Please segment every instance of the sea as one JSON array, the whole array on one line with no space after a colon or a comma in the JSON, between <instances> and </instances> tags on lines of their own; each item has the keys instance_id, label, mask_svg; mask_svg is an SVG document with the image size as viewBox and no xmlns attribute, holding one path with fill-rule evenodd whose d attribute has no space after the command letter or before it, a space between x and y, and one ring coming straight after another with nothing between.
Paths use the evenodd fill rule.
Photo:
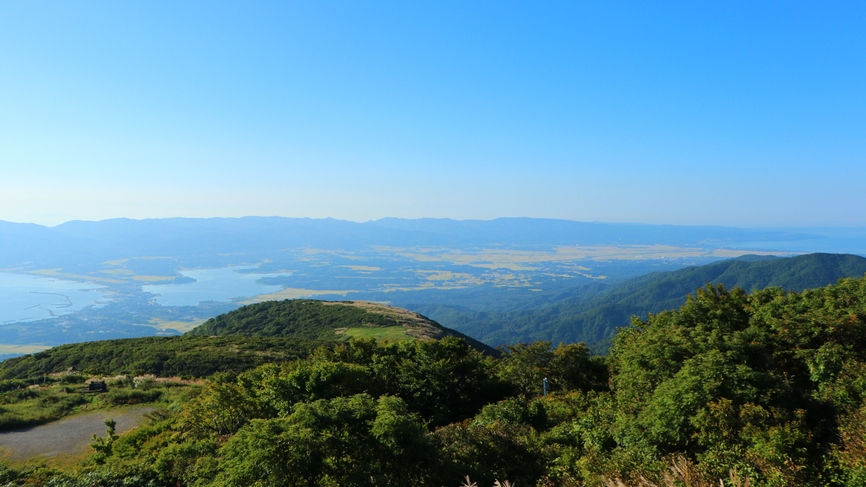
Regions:
<instances>
[{"instance_id":1,"label":"sea","mask_svg":"<svg viewBox=\"0 0 866 487\"><path fill-rule=\"evenodd\" d=\"M112 297L105 287L97 284L72 281L43 276L9 273L0 273L0 325L18 322L32 321L59 316L77 311L89 306L99 307L108 303Z\"/></svg>"},{"instance_id":2,"label":"sea","mask_svg":"<svg viewBox=\"0 0 866 487\"><path fill-rule=\"evenodd\" d=\"M163 306L195 306L204 301L229 302L245 297L249 297L276 292L281 290L283 286L263 284L257 281L266 277L277 277L290 275L290 273L271 273L267 274L239 272L246 270L251 270L257 268L248 266L233 266L220 268L181 270L180 275L196 280L192 282L146 285L141 287L143 291L156 295L156 302Z\"/></svg>"}]
</instances>

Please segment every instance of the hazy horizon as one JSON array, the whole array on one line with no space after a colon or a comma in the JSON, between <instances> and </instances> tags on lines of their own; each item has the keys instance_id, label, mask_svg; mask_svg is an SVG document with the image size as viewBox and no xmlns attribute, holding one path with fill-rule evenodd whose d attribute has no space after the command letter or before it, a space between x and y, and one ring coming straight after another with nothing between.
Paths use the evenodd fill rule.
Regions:
<instances>
[{"instance_id":1,"label":"hazy horizon","mask_svg":"<svg viewBox=\"0 0 866 487\"><path fill-rule=\"evenodd\" d=\"M611 225L624 225L670 227L710 227L752 230L775 230L779 231L792 230L802 231L813 230L866 230L866 224L860 225L827 225L823 226L813 225L809 226L781 225L776 226L762 225L725 225L703 224L653 223L635 221L617 221L581 220L562 218L554 218L519 216L504 216L489 218L466 218L432 217L423 216L411 218L405 218L390 216L366 219L337 218L329 216L320 217L298 216L268 215L255 215L225 216L220 215L200 217L196 216L181 216L145 217L136 218L123 216L98 219L71 219L54 223L33 221L19 221L0 218L0 222L19 224L33 224L49 228L54 228L64 224L78 222L97 223L112 220L131 220L136 221L182 219L194 220L260 218L274 218L324 220L334 220L355 223L373 223L389 219L415 221L430 220L437 220L461 222L490 222L498 220L518 219L533 220L547 220L580 223Z\"/></svg>"}]
</instances>

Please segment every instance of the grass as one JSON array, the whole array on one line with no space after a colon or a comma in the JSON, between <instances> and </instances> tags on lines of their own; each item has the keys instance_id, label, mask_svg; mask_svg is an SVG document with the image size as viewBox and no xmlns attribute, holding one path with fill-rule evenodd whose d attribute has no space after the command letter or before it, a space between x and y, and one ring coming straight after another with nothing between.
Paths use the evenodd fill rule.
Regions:
<instances>
[{"instance_id":1,"label":"grass","mask_svg":"<svg viewBox=\"0 0 866 487\"><path fill-rule=\"evenodd\" d=\"M0 431L5 431L42 424L56 420L78 411L80 407L90 402L93 399L82 394L63 394L58 386L57 388L28 388L7 392L0 396Z\"/></svg>"},{"instance_id":2,"label":"grass","mask_svg":"<svg viewBox=\"0 0 866 487\"><path fill-rule=\"evenodd\" d=\"M346 296L347 294L357 292L356 290L321 290L297 288L287 288L274 293L258 295L242 302L239 304L252 304L266 301L291 299L308 298L312 296L320 296L333 295Z\"/></svg>"},{"instance_id":3,"label":"grass","mask_svg":"<svg viewBox=\"0 0 866 487\"><path fill-rule=\"evenodd\" d=\"M74 415L85 410L89 411L130 404L155 403L170 403L176 400L189 389L190 383L178 381L158 381L151 378L119 378L109 381L109 393L84 393L80 391L86 388L85 384L65 381L63 376L47 377L47 385L18 386L19 388L0 393L0 432L43 424Z\"/></svg>"},{"instance_id":4,"label":"grass","mask_svg":"<svg viewBox=\"0 0 866 487\"><path fill-rule=\"evenodd\" d=\"M731 469L727 481L707 475L699 470L695 464L683 457L675 457L670 460L668 471L662 473L661 478L650 480L643 476L632 482L626 482L620 479L603 479L605 487L724 487L728 486L735 487L750 487L751 483L749 479L740 475L736 469Z\"/></svg>"},{"instance_id":5,"label":"grass","mask_svg":"<svg viewBox=\"0 0 866 487\"><path fill-rule=\"evenodd\" d=\"M395 326L391 327L362 327L345 329L342 333L348 337L364 339L374 338L378 340L400 340L411 339L412 337L406 333L406 329L402 326Z\"/></svg>"},{"instance_id":6,"label":"grass","mask_svg":"<svg viewBox=\"0 0 866 487\"><path fill-rule=\"evenodd\" d=\"M153 327L163 331L169 329L173 329L183 333L189 331L203 323L205 320L183 321L169 321L155 318L148 321Z\"/></svg>"}]
</instances>

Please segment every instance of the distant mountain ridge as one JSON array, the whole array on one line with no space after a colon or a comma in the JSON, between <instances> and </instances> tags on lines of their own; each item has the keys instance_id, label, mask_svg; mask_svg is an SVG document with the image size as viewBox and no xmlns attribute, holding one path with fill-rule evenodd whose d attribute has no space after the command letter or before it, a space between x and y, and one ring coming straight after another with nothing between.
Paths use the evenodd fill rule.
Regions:
<instances>
[{"instance_id":1,"label":"distant mountain ridge","mask_svg":"<svg viewBox=\"0 0 866 487\"><path fill-rule=\"evenodd\" d=\"M597 351L604 351L619 327L628 326L630 316L641 316L679 307L685 302L687 296L707 284L722 284L727 288L740 287L748 291L774 287L795 291L826 286L846 277L862 277L866 272L866 258L854 255L815 253L788 258L749 256L667 272L652 273L634 278L593 293L587 288L572 296L564 296L559 300L534 310L518 311L506 313L485 313L445 306L420 306L412 308L449 326L493 346L509 343L544 340L560 343L585 342Z\"/></svg>"},{"instance_id":2,"label":"distant mountain ridge","mask_svg":"<svg viewBox=\"0 0 866 487\"><path fill-rule=\"evenodd\" d=\"M109 260L143 256L184 256L186 264L199 263L204 259L219 261L222 254L242 252L252 258L288 248L356 249L375 245L405 247L419 246L474 247L504 246L511 248L525 248L579 245L614 244L618 245L655 244L686 246L728 245L739 246L746 242L788 242L821 239L821 235L796 230L746 229L727 227L658 225L586 222L532 218L500 218L492 220L408 219L387 218L362 223L331 219L268 217L244 217L240 218L216 218L112 219L100 221L70 221L54 227L0 221L0 268L34 268L60 266L70 267Z\"/></svg>"}]
</instances>

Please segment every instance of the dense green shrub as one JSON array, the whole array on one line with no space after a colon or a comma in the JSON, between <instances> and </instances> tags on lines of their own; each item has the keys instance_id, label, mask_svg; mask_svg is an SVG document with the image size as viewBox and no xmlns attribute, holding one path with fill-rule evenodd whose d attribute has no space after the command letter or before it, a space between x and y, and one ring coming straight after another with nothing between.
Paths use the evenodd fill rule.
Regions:
<instances>
[{"instance_id":1,"label":"dense green shrub","mask_svg":"<svg viewBox=\"0 0 866 487\"><path fill-rule=\"evenodd\" d=\"M138 389L113 389L103 396L106 401L114 405L132 404L147 403L156 401L162 396L162 391L155 389L146 390Z\"/></svg>"}]
</instances>

